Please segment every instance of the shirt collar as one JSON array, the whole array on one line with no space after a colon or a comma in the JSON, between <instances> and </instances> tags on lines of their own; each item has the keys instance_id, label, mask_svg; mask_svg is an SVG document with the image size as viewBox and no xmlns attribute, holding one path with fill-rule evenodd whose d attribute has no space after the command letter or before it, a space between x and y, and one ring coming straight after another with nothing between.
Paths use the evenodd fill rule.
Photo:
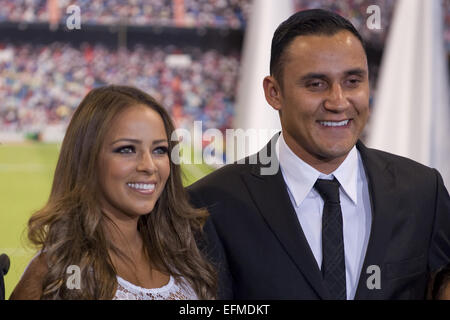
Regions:
<instances>
[{"instance_id":1,"label":"shirt collar","mask_svg":"<svg viewBox=\"0 0 450 320\"><path fill-rule=\"evenodd\" d=\"M355 145L351 150L344 161L335 171L328 175L323 174L299 158L289 147L285 142L282 132L275 147L284 179L295 203L296 207L300 205L310 192L318 178L331 179L334 177L338 180L346 194L355 205L357 202L357 175L360 162L358 159L358 152Z\"/></svg>"},{"instance_id":2,"label":"shirt collar","mask_svg":"<svg viewBox=\"0 0 450 320\"><path fill-rule=\"evenodd\" d=\"M355 145L349 153L346 158L340 166L332 173L340 183L344 191L353 203L357 205L357 176L360 163L358 160L358 152Z\"/></svg>"}]
</instances>

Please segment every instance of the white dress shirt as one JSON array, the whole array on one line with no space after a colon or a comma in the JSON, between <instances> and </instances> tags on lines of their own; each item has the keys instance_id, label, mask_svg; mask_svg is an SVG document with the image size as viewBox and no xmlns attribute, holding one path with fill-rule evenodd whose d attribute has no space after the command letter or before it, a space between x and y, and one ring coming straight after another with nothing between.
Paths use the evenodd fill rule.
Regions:
<instances>
[{"instance_id":1,"label":"white dress shirt","mask_svg":"<svg viewBox=\"0 0 450 320\"><path fill-rule=\"evenodd\" d=\"M328 175L321 173L302 160L289 148L281 134L277 142L276 150L284 180L287 186L290 198L305 236L320 269L322 262L322 214L324 202L320 195L313 187L317 179L331 179L336 178L340 184L340 198L343 221L343 230L345 257L347 299L354 299L359 279L361 273L370 233L371 223L371 210L367 179L359 152L354 145L344 161L335 171Z\"/></svg>"}]
</instances>

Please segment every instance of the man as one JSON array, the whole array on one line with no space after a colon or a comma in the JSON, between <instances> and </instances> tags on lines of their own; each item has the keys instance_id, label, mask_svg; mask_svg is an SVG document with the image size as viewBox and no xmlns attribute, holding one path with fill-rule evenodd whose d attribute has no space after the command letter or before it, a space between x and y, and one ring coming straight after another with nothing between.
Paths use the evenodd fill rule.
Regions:
<instances>
[{"instance_id":1,"label":"man","mask_svg":"<svg viewBox=\"0 0 450 320\"><path fill-rule=\"evenodd\" d=\"M408 159L365 147L358 139L369 117L369 88L367 59L362 39L351 23L336 14L322 10L311 10L296 13L278 27L272 41L270 73L263 82L266 100L279 113L282 129L256 157L259 161L253 164L254 156L247 159L250 164L233 164L220 169L188 188L194 205L207 208L211 215L205 227L208 255L216 262L220 276L220 298L233 299L424 299L430 274L450 261L450 197L438 172ZM273 175L264 174L266 154L279 163L280 169Z\"/></svg>"}]
</instances>

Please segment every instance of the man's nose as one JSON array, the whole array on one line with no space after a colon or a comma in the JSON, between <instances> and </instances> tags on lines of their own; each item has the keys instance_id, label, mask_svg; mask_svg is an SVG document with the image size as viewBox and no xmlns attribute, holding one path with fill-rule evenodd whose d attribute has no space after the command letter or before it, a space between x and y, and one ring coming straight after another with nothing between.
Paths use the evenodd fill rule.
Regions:
<instances>
[{"instance_id":1,"label":"man's nose","mask_svg":"<svg viewBox=\"0 0 450 320\"><path fill-rule=\"evenodd\" d=\"M347 97L345 92L340 84L337 83L332 85L326 98L325 101L324 105L327 110L335 112L340 112L345 110L349 107L350 103Z\"/></svg>"}]
</instances>

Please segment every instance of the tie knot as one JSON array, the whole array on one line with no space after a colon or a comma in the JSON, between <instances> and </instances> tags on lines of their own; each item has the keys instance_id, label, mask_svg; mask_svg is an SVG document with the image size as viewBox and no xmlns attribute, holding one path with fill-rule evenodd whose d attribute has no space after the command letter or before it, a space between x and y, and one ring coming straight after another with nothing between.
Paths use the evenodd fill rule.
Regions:
<instances>
[{"instance_id":1,"label":"tie knot","mask_svg":"<svg viewBox=\"0 0 450 320\"><path fill-rule=\"evenodd\" d=\"M315 183L314 187L319 193L325 202L327 202L340 203L339 192L339 188L340 184L336 178L332 179L334 180L317 179L316 183Z\"/></svg>"}]
</instances>

